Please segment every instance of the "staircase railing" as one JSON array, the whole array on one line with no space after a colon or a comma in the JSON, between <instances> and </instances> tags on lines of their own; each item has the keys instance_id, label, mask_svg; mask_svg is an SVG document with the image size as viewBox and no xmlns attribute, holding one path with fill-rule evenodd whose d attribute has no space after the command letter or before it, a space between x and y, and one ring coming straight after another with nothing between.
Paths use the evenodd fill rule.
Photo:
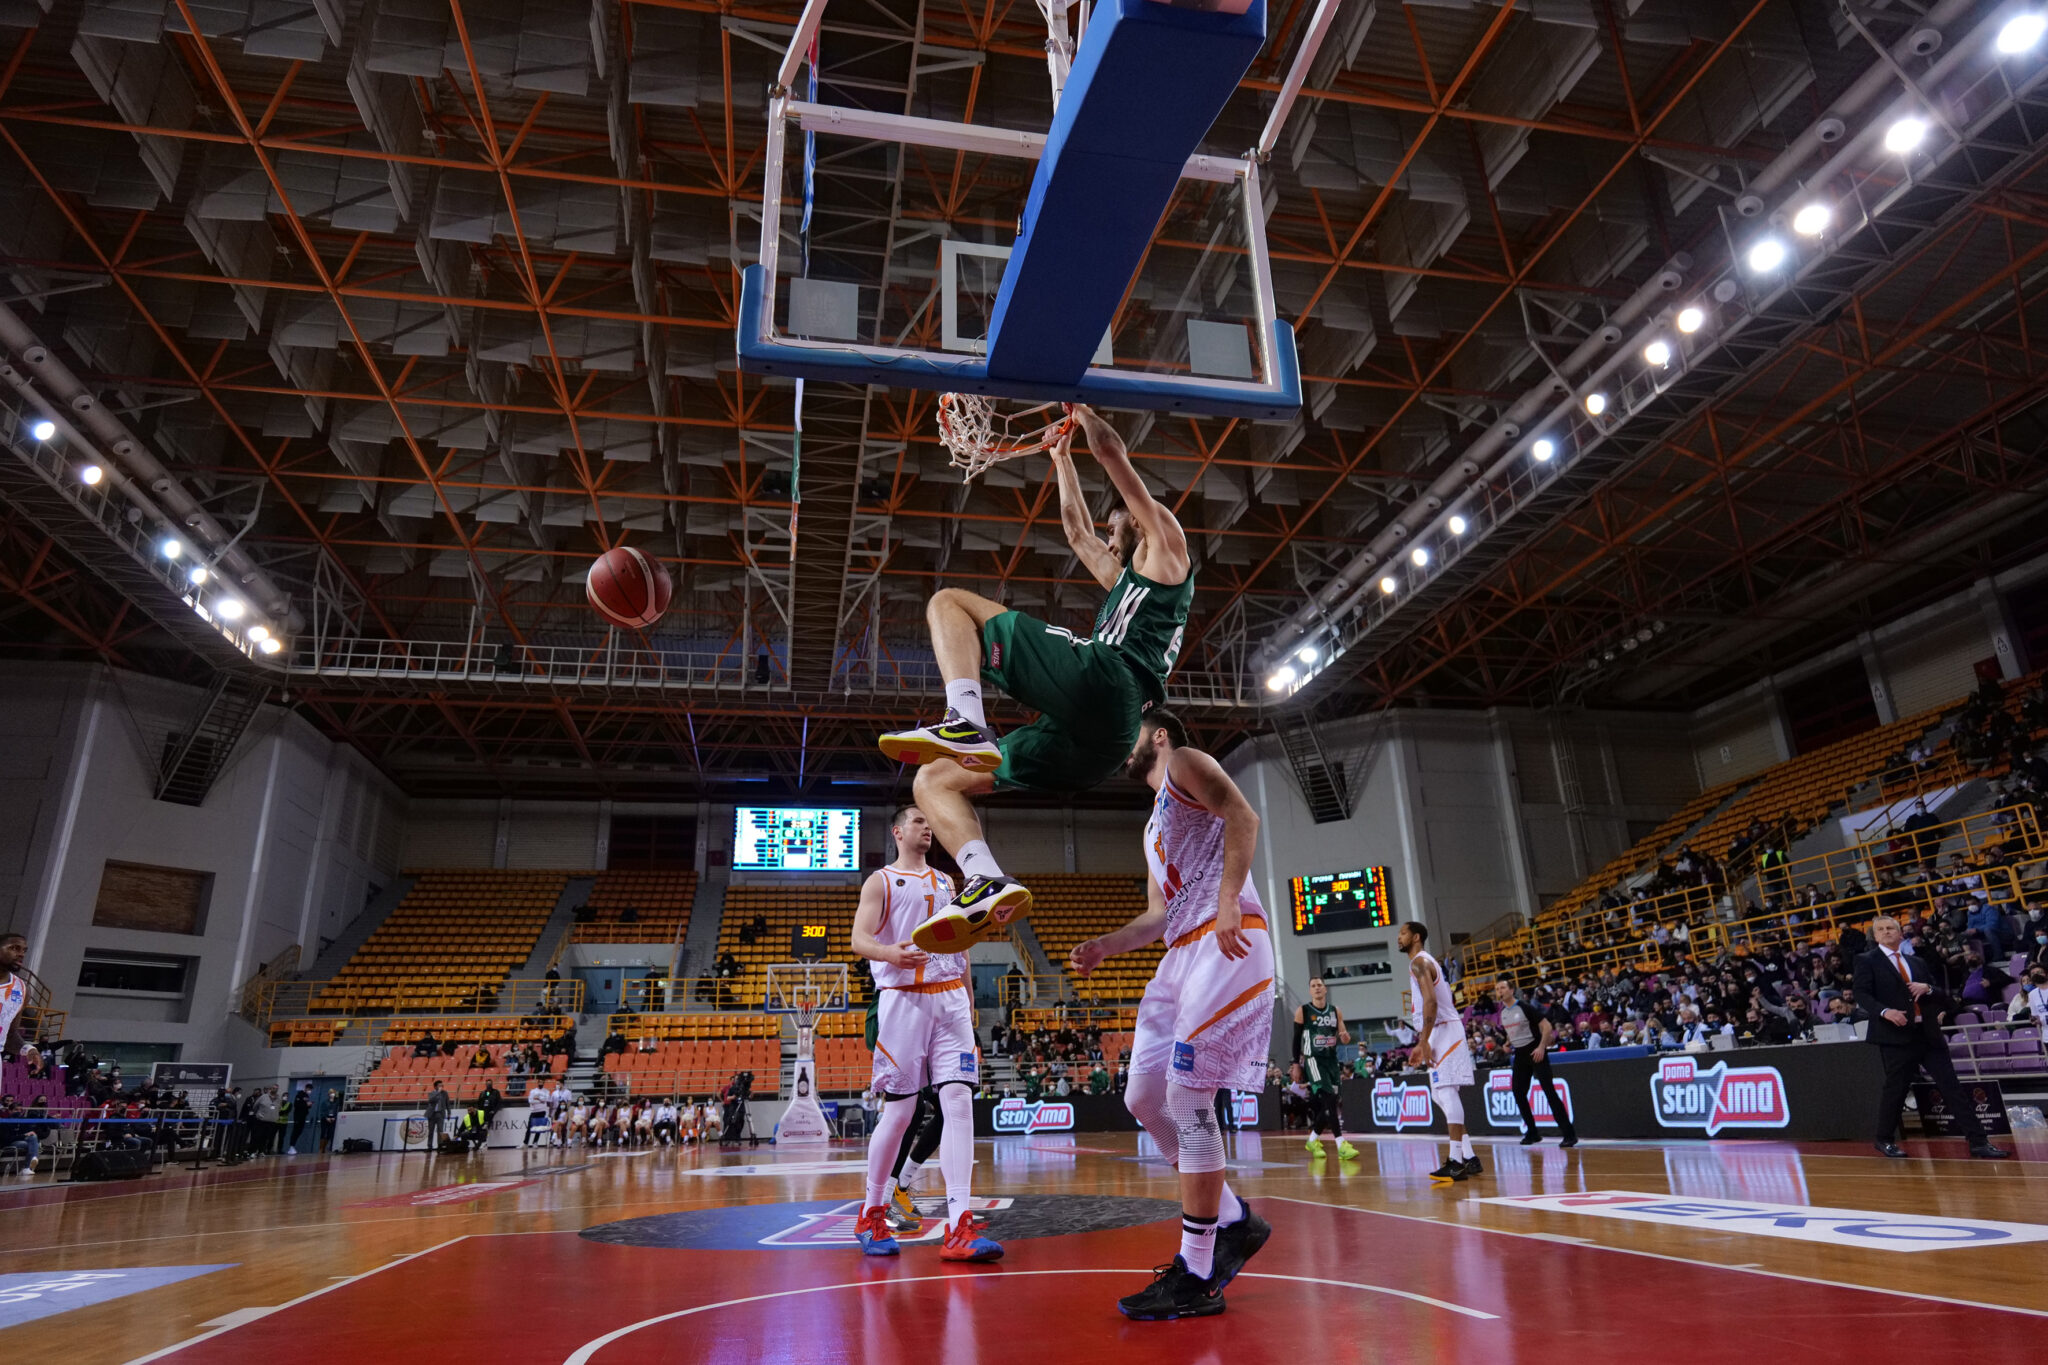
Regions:
<instances>
[{"instance_id":1,"label":"staircase railing","mask_svg":"<svg viewBox=\"0 0 2048 1365\"><path fill-rule=\"evenodd\" d=\"M275 1014L275 990L280 983L298 969L301 952L300 945L294 942L259 968L243 986L239 995L238 1014L261 1027Z\"/></svg>"}]
</instances>

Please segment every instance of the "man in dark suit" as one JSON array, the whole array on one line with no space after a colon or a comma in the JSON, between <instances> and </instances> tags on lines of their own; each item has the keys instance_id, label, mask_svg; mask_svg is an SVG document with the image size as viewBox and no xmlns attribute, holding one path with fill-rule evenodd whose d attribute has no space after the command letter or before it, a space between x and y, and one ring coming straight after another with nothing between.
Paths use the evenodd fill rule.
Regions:
<instances>
[{"instance_id":1,"label":"man in dark suit","mask_svg":"<svg viewBox=\"0 0 2048 1365\"><path fill-rule=\"evenodd\" d=\"M1857 958L1853 969L1854 992L1860 1014L1868 1020L1867 1040L1879 1047L1884 1073L1875 1146L1886 1157L1903 1158L1908 1154L1895 1142L1905 1099L1913 1079L1923 1070L1938 1088L1948 1108L1964 1127L1972 1156L1988 1159L2008 1158L2011 1152L1992 1146L1961 1089L1940 1026L1940 1013L1953 1002L1925 979L1929 968L1915 957L1902 952L1904 933L1898 920L1883 915L1872 922L1871 936L1877 945Z\"/></svg>"}]
</instances>

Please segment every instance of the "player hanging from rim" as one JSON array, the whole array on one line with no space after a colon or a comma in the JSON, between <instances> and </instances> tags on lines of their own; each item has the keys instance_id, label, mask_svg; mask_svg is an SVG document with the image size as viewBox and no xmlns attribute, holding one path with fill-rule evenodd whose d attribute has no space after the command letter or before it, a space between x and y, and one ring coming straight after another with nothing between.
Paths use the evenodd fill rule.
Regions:
<instances>
[{"instance_id":1,"label":"player hanging from rim","mask_svg":"<svg viewBox=\"0 0 2048 1365\"><path fill-rule=\"evenodd\" d=\"M1430 1174L1434 1180L1462 1181L1484 1173L1466 1131L1461 1087L1474 1084L1474 1068L1463 1022L1440 964L1425 949L1427 930L1421 922L1409 921L1397 930L1397 948L1409 957L1417 1040L1409 1055L1412 1065L1427 1071L1431 1096L1445 1116L1451 1149L1444 1165Z\"/></svg>"},{"instance_id":2,"label":"player hanging from rim","mask_svg":"<svg viewBox=\"0 0 2048 1365\"><path fill-rule=\"evenodd\" d=\"M1223 1289L1268 1239L1272 1228L1230 1189L1225 1177L1222 1135L1213 1108L1217 1089L1262 1090L1271 1040L1272 947L1262 906L1247 876L1260 822L1243 795L1212 757L1189 746L1184 725L1162 707L1146 716L1125 770L1157 792L1145 833L1148 910L1122 928L1076 945L1069 962L1084 979L1105 959L1165 938L1168 946L1139 1004L1128 1072L1126 1105L1179 1173L1183 1215L1181 1249L1147 1287L1118 1301L1121 1313L1148 1322L1223 1313Z\"/></svg>"},{"instance_id":3,"label":"player hanging from rim","mask_svg":"<svg viewBox=\"0 0 2048 1365\"><path fill-rule=\"evenodd\" d=\"M1110 513L1108 542L1098 536L1065 438L1051 451L1067 541L1089 574L1108 592L1088 639L961 588L935 592L926 610L936 658L945 680L948 709L941 722L881 736L881 751L899 761L921 764L913 789L915 799L969 880L945 916L913 937L929 950L964 950L1031 906L1030 892L1003 872L985 842L971 799L1003 786L1059 795L1077 795L1113 775L1131 747L1145 712L1164 701L1164 685L1179 655L1194 585L1185 535L1176 518L1147 489L1115 431L1092 410L1077 404L1072 411L1123 505ZM1040 714L998 740L985 721L982 687L986 681Z\"/></svg>"},{"instance_id":4,"label":"player hanging from rim","mask_svg":"<svg viewBox=\"0 0 2048 1365\"><path fill-rule=\"evenodd\" d=\"M1310 1002L1297 1008L1294 1015L1295 1033L1292 1050L1301 1062L1309 1088L1309 1137L1305 1146L1313 1159L1321 1159L1325 1152L1319 1134L1326 1131L1335 1139L1340 1160L1356 1159L1358 1152L1343 1136L1338 1090L1339 1066L1336 1047L1353 1041L1339 1010L1329 1000L1326 981L1319 975L1310 981Z\"/></svg>"},{"instance_id":5,"label":"player hanging from rim","mask_svg":"<svg viewBox=\"0 0 2048 1365\"><path fill-rule=\"evenodd\" d=\"M922 810L906 805L891 821L898 859L865 879L850 938L853 951L869 960L878 996L873 1085L883 1098L881 1114L869 1141L867 1188L855 1235L866 1256L896 1255L900 1250L889 1224L890 1172L915 1113L917 1094L926 1083L936 1088L946 1121L939 1148L948 1208L940 1259L952 1261L994 1261L1004 1254L1001 1245L982 1235L970 1211L973 1140L972 1092L980 1072L965 953L929 954L908 940L912 928L928 919L952 896L951 880L925 862L933 831Z\"/></svg>"}]
</instances>

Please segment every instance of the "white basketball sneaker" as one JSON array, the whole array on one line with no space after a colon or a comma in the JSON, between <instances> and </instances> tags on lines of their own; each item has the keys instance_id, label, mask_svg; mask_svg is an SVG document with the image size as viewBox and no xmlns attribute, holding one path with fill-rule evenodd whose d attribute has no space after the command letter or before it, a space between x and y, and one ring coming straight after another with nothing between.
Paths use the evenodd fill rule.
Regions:
<instances>
[{"instance_id":1,"label":"white basketball sneaker","mask_svg":"<svg viewBox=\"0 0 2048 1365\"><path fill-rule=\"evenodd\" d=\"M1028 889L1012 878L976 876L970 877L957 899L912 929L912 941L927 953L957 953L999 934L1010 920L1030 910L1033 898Z\"/></svg>"}]
</instances>

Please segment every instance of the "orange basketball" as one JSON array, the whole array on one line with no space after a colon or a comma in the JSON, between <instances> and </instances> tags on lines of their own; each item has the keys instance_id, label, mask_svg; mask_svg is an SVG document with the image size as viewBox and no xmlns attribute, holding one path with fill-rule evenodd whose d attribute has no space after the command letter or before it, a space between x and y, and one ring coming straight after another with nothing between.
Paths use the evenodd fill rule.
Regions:
<instances>
[{"instance_id":1,"label":"orange basketball","mask_svg":"<svg viewBox=\"0 0 2048 1365\"><path fill-rule=\"evenodd\" d=\"M616 547L594 560L586 579L586 593L591 606L611 624L628 629L642 628L656 622L669 606L673 590L672 579L664 566L635 547Z\"/></svg>"}]
</instances>

